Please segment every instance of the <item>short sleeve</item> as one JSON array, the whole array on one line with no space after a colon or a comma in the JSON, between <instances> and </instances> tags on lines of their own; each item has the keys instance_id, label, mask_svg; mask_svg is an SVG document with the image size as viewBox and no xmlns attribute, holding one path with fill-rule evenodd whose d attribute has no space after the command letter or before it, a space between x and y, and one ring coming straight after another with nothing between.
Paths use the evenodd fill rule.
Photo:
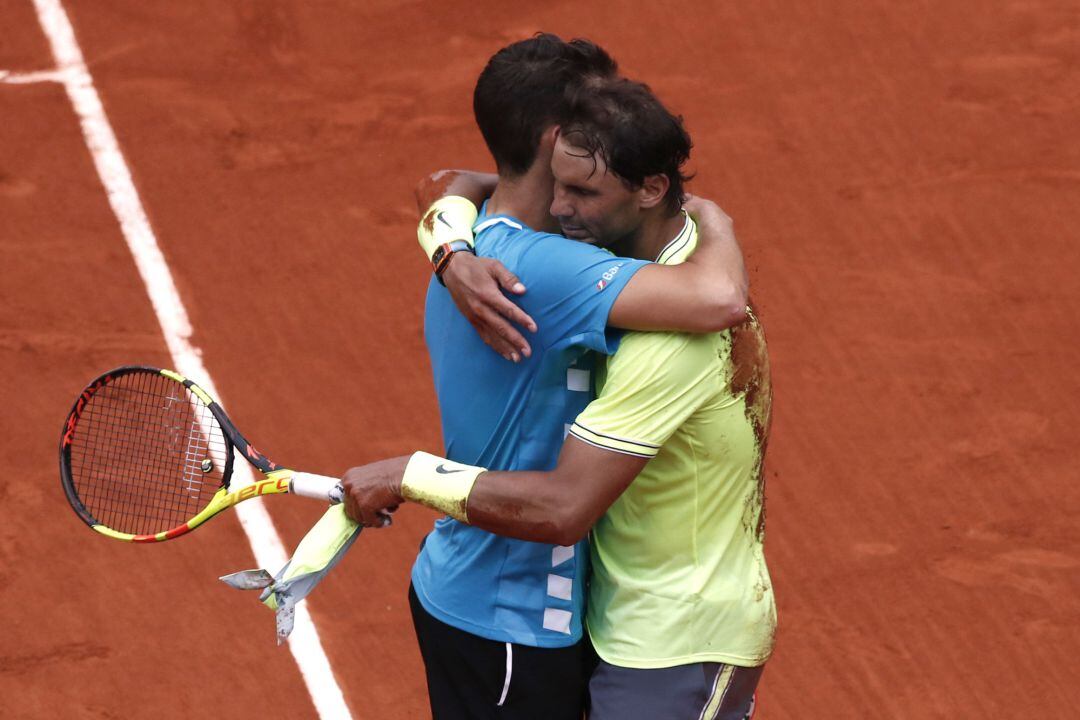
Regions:
<instances>
[{"instance_id":1,"label":"short sleeve","mask_svg":"<svg viewBox=\"0 0 1080 720\"><path fill-rule=\"evenodd\" d=\"M569 431L581 441L612 451L649 458L653 457L677 429L719 389L719 381L715 345L707 335L632 332L626 334L617 353L609 359L606 378L599 396L579 415Z\"/></svg>"},{"instance_id":2,"label":"short sleeve","mask_svg":"<svg viewBox=\"0 0 1080 720\"><path fill-rule=\"evenodd\" d=\"M531 315L538 325L538 340L543 346L550 347L570 342L607 354L615 351L619 334L606 332L607 323L611 308L619 294L636 271L648 263L640 260L618 257L598 247L552 235L537 234L522 251L515 268L518 276L528 289L518 300L523 310Z\"/></svg>"}]
</instances>

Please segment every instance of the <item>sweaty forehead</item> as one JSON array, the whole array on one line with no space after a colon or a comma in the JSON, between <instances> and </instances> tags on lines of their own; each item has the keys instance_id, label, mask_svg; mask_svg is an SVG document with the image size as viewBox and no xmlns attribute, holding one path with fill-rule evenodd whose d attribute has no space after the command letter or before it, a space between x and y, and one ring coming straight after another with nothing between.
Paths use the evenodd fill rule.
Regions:
<instances>
[{"instance_id":1,"label":"sweaty forehead","mask_svg":"<svg viewBox=\"0 0 1080 720\"><path fill-rule=\"evenodd\" d=\"M607 173L607 168L603 158L598 155L592 155L585 149L567 140L565 136L560 135L556 141L552 158L552 170L557 180L566 184L589 185L597 184L603 181Z\"/></svg>"}]
</instances>

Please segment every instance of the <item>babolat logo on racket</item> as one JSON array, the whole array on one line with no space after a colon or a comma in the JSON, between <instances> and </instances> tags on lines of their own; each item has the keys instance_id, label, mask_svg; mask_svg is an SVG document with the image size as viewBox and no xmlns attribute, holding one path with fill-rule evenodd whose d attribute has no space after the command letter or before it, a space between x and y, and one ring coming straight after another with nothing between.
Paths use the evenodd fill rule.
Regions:
<instances>
[{"instance_id":1,"label":"babolat logo on racket","mask_svg":"<svg viewBox=\"0 0 1080 720\"><path fill-rule=\"evenodd\" d=\"M619 264L609 269L602 274L601 278L596 285L598 291L602 291L610 282L614 278L618 271L624 264Z\"/></svg>"}]
</instances>

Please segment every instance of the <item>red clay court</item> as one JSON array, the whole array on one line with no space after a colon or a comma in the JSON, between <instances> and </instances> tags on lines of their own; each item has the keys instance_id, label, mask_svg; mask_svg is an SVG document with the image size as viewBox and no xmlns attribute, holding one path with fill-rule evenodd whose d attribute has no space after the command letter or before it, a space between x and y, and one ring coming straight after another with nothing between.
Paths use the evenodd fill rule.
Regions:
<instances>
[{"instance_id":1,"label":"red clay court","mask_svg":"<svg viewBox=\"0 0 1080 720\"><path fill-rule=\"evenodd\" d=\"M758 719L1068 717L1080 703L1080 489L1076 450L1080 381L1072 354L1080 336L1080 132L1080 7L1075 2L813 3L546 3L543 11L483 0L452 9L440 2L62 0L194 330L193 339L236 424L263 450L297 467L328 474L380 457L440 446L438 420L421 333L422 302L429 271L416 247L411 189L419 177L439 167L491 168L469 106L473 82L491 52L540 29L592 38L683 115L695 139L693 192L715 199L734 217L770 342L776 398L768 464L768 554L780 608L778 644L761 686ZM0 716L14 718L317 717L310 695L290 652L274 645L272 613L215 578L255 564L236 515L213 521L189 537L152 547L115 543L90 532L67 507L57 478L56 449L61 422L82 385L108 368L133 362L170 367L168 347L63 85L32 0L0 0L0 250L5 268L0 316L3 483L0 487ZM409 506L389 531L366 533L307 603L352 718L395 720L427 716L426 694L405 597L410 561L434 514ZM290 550L322 511L317 502L273 498L264 504Z\"/></svg>"}]
</instances>

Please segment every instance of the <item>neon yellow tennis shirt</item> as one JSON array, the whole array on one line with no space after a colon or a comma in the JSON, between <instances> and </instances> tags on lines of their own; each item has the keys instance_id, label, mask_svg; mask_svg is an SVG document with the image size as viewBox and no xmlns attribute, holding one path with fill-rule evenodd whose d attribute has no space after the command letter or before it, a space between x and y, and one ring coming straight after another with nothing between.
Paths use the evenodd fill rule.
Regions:
<instances>
[{"instance_id":1,"label":"neon yellow tennis shirt","mask_svg":"<svg viewBox=\"0 0 1080 720\"><path fill-rule=\"evenodd\" d=\"M719 662L742 666L763 665L772 649L777 620L772 585L763 552L764 489L763 462L770 420L771 390L768 359L762 327L752 315L747 322L734 329L707 335L656 332L627 334L598 376L599 395L578 417L569 431L581 440L609 450L653 458L593 529L591 543L592 573L587 605L587 629L600 657L613 665L636 668L659 668L699 662ZM659 254L658 263L681 263L697 245L697 228L688 217L681 233Z\"/></svg>"}]
</instances>

